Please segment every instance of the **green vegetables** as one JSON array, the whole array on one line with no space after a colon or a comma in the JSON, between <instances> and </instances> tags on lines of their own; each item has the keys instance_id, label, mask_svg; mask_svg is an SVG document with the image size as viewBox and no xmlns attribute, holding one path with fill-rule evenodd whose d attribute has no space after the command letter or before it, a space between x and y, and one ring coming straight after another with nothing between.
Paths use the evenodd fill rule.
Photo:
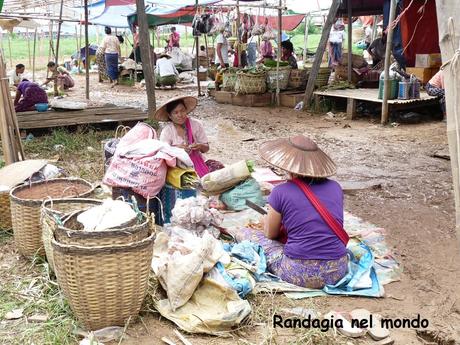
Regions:
<instances>
[{"instance_id":1,"label":"green vegetables","mask_svg":"<svg viewBox=\"0 0 460 345\"><path fill-rule=\"evenodd\" d=\"M246 160L246 164L249 171L250 173L251 171L251 173L255 171L255 165L254 161L250 160Z\"/></svg>"},{"instance_id":2,"label":"green vegetables","mask_svg":"<svg viewBox=\"0 0 460 345\"><path fill-rule=\"evenodd\" d=\"M265 59L264 65L265 67L272 68L276 68L277 66L277 61L270 59L266 60ZM279 66L281 67L285 67L289 65L289 63L285 61L280 61Z\"/></svg>"},{"instance_id":3,"label":"green vegetables","mask_svg":"<svg viewBox=\"0 0 460 345\"><path fill-rule=\"evenodd\" d=\"M193 172L185 172L181 177L181 187L185 189L188 189L195 188L199 182L197 177L195 173Z\"/></svg>"}]
</instances>

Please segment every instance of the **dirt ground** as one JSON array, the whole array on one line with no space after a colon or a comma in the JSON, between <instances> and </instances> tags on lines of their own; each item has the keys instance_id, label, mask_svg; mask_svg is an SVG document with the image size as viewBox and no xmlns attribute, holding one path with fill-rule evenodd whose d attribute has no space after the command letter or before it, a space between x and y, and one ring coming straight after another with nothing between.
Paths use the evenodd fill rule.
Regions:
<instances>
[{"instance_id":1,"label":"dirt ground","mask_svg":"<svg viewBox=\"0 0 460 345\"><path fill-rule=\"evenodd\" d=\"M203 121L210 140L211 149L207 157L230 163L244 158L255 159L260 166L265 165L257 157L257 148L264 140L304 133L314 139L338 164L338 181L377 182L383 187L376 189L367 189L346 195L345 210L387 230L386 240L404 269L400 281L385 285L385 298L318 297L312 300L292 301L282 296L268 297L259 296L252 300L254 308L268 307L255 318L259 326L252 329L243 329L238 335L228 339L203 336L187 336L195 344L224 344L247 343L260 344L265 337L270 344L319 344L323 342L302 339L294 332L278 332L267 338L267 331L271 326L270 313L281 308L301 305L315 308L323 313L333 310L350 311L356 308L364 308L390 318L414 318L418 315L429 320L430 328L445 331L453 342L447 342L448 336L440 344L460 344L460 276L458 266L460 250L456 235L450 161L432 157L433 152L447 149L446 123L434 121L415 125L383 126L367 118L351 121L340 119L331 120L320 114L315 115L286 108L248 108L217 104L209 97L202 97L193 115ZM128 327L127 335L121 344L161 344L161 337L166 336L178 342L173 334L174 324L153 313L144 313L142 321ZM122 105L146 106L145 92L137 87L131 88L120 86L111 89L108 84L98 84L94 81L90 99ZM429 344L418 337L414 329L393 329L391 334L397 344ZM190 87L157 92L157 104L181 94L196 95L196 89ZM68 94L75 98L81 98L81 85L85 84L80 76L77 81L77 89ZM373 343L368 340L341 340L333 343ZM13 246L7 242L3 249L14 252ZM4 260L8 255L3 254L0 260Z\"/></svg>"}]
</instances>

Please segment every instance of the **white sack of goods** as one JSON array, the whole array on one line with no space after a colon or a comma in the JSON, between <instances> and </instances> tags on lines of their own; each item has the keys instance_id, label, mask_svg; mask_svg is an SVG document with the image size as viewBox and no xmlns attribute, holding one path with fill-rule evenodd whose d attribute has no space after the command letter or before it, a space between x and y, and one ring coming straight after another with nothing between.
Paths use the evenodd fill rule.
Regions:
<instances>
[{"instance_id":1,"label":"white sack of goods","mask_svg":"<svg viewBox=\"0 0 460 345\"><path fill-rule=\"evenodd\" d=\"M223 249L221 243L206 231L204 232L202 237L198 237L188 230L177 227L172 227L170 236L163 232L159 233L155 241L154 248L154 253L152 261L152 269L167 294L171 310L174 311L185 304L192 296L203 277L204 273L208 273L222 257L228 255Z\"/></svg>"},{"instance_id":2,"label":"white sack of goods","mask_svg":"<svg viewBox=\"0 0 460 345\"><path fill-rule=\"evenodd\" d=\"M135 220L137 216L137 214L128 203L118 200L106 199L102 205L93 207L85 211L78 215L77 220L79 223L83 224L85 231L98 231L110 229L129 223Z\"/></svg>"},{"instance_id":3,"label":"white sack of goods","mask_svg":"<svg viewBox=\"0 0 460 345\"><path fill-rule=\"evenodd\" d=\"M241 161L233 164L225 167L225 168L209 173L201 178L201 183L202 187L205 192L212 193L221 192L227 190L236 185L240 182L248 178L251 174L250 167L253 162Z\"/></svg>"}]
</instances>

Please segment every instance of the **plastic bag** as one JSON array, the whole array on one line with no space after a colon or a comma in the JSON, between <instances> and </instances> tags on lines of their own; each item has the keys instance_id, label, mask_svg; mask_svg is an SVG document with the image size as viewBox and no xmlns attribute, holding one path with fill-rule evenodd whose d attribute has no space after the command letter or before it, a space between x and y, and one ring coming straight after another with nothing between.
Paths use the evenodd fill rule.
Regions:
<instances>
[{"instance_id":1,"label":"plastic bag","mask_svg":"<svg viewBox=\"0 0 460 345\"><path fill-rule=\"evenodd\" d=\"M217 170L206 175L201 178L201 183L204 191L210 193L219 194L223 191L227 190L232 187L236 185L240 182L250 177L251 173L247 165L247 162L243 160L234 164L227 166L223 169Z\"/></svg>"},{"instance_id":2,"label":"plastic bag","mask_svg":"<svg viewBox=\"0 0 460 345\"><path fill-rule=\"evenodd\" d=\"M246 205L245 201L249 200L262 207L265 205L265 200L264 200L260 186L256 180L252 178L249 178L232 189L226 192L221 195L221 201L231 210L240 211L248 208Z\"/></svg>"}]
</instances>

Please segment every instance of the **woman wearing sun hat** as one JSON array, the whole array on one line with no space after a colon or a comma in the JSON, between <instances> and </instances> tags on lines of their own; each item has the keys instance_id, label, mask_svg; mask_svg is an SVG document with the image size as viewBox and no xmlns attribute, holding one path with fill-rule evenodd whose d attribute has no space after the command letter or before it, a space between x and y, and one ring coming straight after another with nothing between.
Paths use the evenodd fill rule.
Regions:
<instances>
[{"instance_id":1,"label":"woman wearing sun hat","mask_svg":"<svg viewBox=\"0 0 460 345\"><path fill-rule=\"evenodd\" d=\"M347 264L346 245L348 237L343 229L343 193L339 183L326 178L336 173L336 167L332 160L309 138L301 135L289 138L272 140L261 145L259 151L261 158L270 164L289 173L289 179L286 183L276 186L269 197L269 212L262 220L265 230L240 229L235 235L238 241L247 240L259 243L264 249L267 259L268 270L275 274L287 282L300 286L312 288L321 288L325 285L336 284L347 272Z\"/></svg>"},{"instance_id":2,"label":"woman wearing sun hat","mask_svg":"<svg viewBox=\"0 0 460 345\"><path fill-rule=\"evenodd\" d=\"M169 121L160 133L160 140L166 142L170 145L183 148L188 152L197 173L200 177L212 171L223 168L222 164L214 160L204 160L203 154L209 151L209 145L207 136L201 122L188 116L197 106L197 98L189 96L180 96L172 99L165 103L155 112L155 119L158 121Z\"/></svg>"}]
</instances>

